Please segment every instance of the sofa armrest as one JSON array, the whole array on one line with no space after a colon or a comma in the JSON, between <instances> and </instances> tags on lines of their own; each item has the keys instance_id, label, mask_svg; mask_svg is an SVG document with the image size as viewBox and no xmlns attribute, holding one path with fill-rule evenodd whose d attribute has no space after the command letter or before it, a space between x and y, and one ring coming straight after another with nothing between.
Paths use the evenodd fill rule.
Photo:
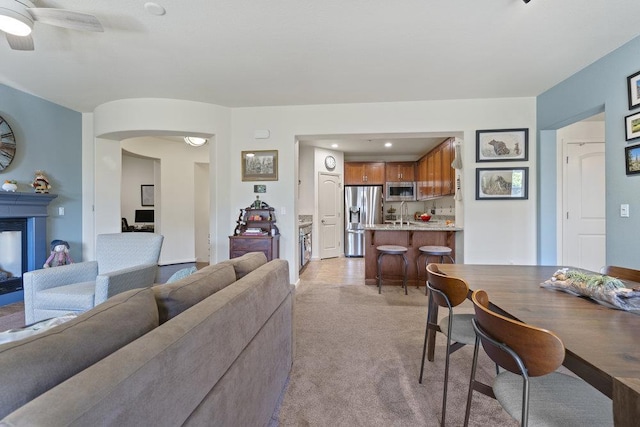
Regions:
<instances>
[{"instance_id":1,"label":"sofa armrest","mask_svg":"<svg viewBox=\"0 0 640 427\"><path fill-rule=\"evenodd\" d=\"M157 271L157 264L145 264L140 266L131 267L102 274L96 277L95 305L102 303L112 296L131 289L142 288L150 286L154 284Z\"/></svg>"}]
</instances>

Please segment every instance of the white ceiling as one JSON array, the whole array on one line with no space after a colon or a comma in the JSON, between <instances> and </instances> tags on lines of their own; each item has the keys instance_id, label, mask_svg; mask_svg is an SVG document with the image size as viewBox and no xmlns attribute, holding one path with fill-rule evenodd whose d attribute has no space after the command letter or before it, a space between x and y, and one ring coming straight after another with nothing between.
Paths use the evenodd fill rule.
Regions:
<instances>
[{"instance_id":1,"label":"white ceiling","mask_svg":"<svg viewBox=\"0 0 640 427\"><path fill-rule=\"evenodd\" d=\"M167 11L163 17L145 12L145 0L36 0L38 7L57 7L93 14L102 22L105 33L88 33L63 29L36 22L33 33L36 51L14 51L0 39L0 82L80 112L90 112L99 105L112 100L145 97L191 100L233 107L536 96L640 34L640 0L533 0L528 4L516 0L156 0Z\"/></svg>"}]
</instances>

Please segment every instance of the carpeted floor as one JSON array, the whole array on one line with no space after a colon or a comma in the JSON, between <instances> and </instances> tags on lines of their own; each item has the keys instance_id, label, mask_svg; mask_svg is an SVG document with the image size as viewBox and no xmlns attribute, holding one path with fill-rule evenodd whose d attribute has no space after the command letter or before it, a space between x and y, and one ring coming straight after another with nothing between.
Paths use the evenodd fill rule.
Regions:
<instances>
[{"instance_id":1,"label":"carpeted floor","mask_svg":"<svg viewBox=\"0 0 640 427\"><path fill-rule=\"evenodd\" d=\"M382 295L377 294L377 288L360 284L336 285L321 281L306 280L298 287L295 305L296 354L288 386L283 396L277 421L282 426L440 426L444 365L444 337L438 334L435 362L426 362L424 384L418 383L426 316L426 299L423 289L410 288L407 297L399 286L384 286ZM448 397L447 426L461 426L463 422L473 348L468 346L452 354ZM493 399L474 392L470 426L518 426ZM495 368L486 355L482 354L480 366L483 381L491 381Z\"/></svg>"}]
</instances>

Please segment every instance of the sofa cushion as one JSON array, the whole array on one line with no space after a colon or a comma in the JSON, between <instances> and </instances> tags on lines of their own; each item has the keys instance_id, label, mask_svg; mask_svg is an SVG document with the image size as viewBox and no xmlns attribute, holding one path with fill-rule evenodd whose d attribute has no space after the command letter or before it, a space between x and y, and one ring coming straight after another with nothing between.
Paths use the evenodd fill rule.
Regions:
<instances>
[{"instance_id":1,"label":"sofa cushion","mask_svg":"<svg viewBox=\"0 0 640 427\"><path fill-rule=\"evenodd\" d=\"M232 265L235 271L236 277L236 281L240 279L261 266L267 263L267 259L266 255L262 252L251 252L245 254L240 257L231 259L226 261L223 261L222 264L228 264Z\"/></svg>"},{"instance_id":2,"label":"sofa cushion","mask_svg":"<svg viewBox=\"0 0 640 427\"><path fill-rule=\"evenodd\" d=\"M174 283L168 284L157 285L153 287L158 308L160 324L165 322L206 298L236 281L236 276L233 267L229 264L221 263L206 267Z\"/></svg>"},{"instance_id":3,"label":"sofa cushion","mask_svg":"<svg viewBox=\"0 0 640 427\"><path fill-rule=\"evenodd\" d=\"M158 326L158 313L152 290L147 288L128 291L117 295L74 319L40 334L22 340L0 345L0 370L2 377L0 384L0 419L26 403L155 328Z\"/></svg>"}]
</instances>

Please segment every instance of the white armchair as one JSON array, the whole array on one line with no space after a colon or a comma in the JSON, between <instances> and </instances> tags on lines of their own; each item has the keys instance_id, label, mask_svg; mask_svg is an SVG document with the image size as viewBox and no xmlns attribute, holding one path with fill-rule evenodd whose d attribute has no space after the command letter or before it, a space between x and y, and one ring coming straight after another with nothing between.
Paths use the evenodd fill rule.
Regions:
<instances>
[{"instance_id":1,"label":"white armchair","mask_svg":"<svg viewBox=\"0 0 640 427\"><path fill-rule=\"evenodd\" d=\"M155 233L117 233L98 235L96 243L96 261L83 262L27 272L23 276L25 312L25 321L27 325L42 320L63 315L70 312L79 313L86 311L105 301L110 297L126 290L145 287L154 284L163 240L163 236Z\"/></svg>"}]
</instances>

